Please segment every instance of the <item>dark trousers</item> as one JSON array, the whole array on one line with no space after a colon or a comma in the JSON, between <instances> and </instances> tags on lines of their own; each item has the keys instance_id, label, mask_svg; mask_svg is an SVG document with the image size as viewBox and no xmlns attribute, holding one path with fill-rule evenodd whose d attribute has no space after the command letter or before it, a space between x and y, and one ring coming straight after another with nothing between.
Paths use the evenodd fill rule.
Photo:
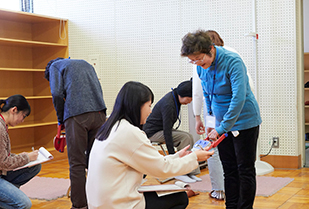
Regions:
<instances>
[{"instance_id":1,"label":"dark trousers","mask_svg":"<svg viewBox=\"0 0 309 209\"><path fill-rule=\"evenodd\" d=\"M77 208L81 208L87 206L87 202L85 189L86 177L86 173L85 169L88 168L88 161L91 148L95 138L95 136L99 128L102 126L106 119L105 113L101 111L102 112L91 112L72 117L65 121L65 127L67 146L69 166L70 166L71 195L71 200L73 207Z\"/></svg>"},{"instance_id":2,"label":"dark trousers","mask_svg":"<svg viewBox=\"0 0 309 209\"><path fill-rule=\"evenodd\" d=\"M158 197L156 192L145 192L144 194L146 205L146 209L184 209L187 207L188 203L188 197L186 193L187 192L179 192L164 196Z\"/></svg>"},{"instance_id":3,"label":"dark trousers","mask_svg":"<svg viewBox=\"0 0 309 209\"><path fill-rule=\"evenodd\" d=\"M245 130L239 131L239 135L235 138L230 131L228 134L228 137L223 140L218 146L220 158L223 166L224 174L224 178L226 200L225 204L227 209L252 209L255 197L256 191L256 174L255 167L256 153L257 141L259 133L259 126Z\"/></svg>"}]
</instances>

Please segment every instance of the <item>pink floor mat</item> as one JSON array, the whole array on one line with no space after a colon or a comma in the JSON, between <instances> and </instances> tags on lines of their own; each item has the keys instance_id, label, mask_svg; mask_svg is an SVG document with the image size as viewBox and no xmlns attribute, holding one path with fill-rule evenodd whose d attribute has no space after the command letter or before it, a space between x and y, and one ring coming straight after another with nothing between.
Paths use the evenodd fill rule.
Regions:
<instances>
[{"instance_id":1,"label":"pink floor mat","mask_svg":"<svg viewBox=\"0 0 309 209\"><path fill-rule=\"evenodd\" d=\"M19 188L30 198L33 199L39 199L50 200L65 196L70 185L70 180L68 179L57 178L41 177L36 176L27 183Z\"/></svg>"},{"instance_id":2,"label":"pink floor mat","mask_svg":"<svg viewBox=\"0 0 309 209\"><path fill-rule=\"evenodd\" d=\"M270 196L274 194L295 179L291 178L274 177L262 176L258 176L256 177L257 181L257 185L256 196L266 196L266 197ZM212 189L209 174L208 174L201 176L202 182L190 183L191 189L195 191L206 192L210 192Z\"/></svg>"}]
</instances>

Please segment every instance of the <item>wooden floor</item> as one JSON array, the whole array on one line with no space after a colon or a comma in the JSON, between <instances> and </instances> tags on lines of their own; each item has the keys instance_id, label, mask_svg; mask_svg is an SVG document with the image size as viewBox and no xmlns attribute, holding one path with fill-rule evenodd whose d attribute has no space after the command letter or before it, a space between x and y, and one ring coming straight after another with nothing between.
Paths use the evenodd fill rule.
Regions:
<instances>
[{"instance_id":1,"label":"wooden floor","mask_svg":"<svg viewBox=\"0 0 309 209\"><path fill-rule=\"evenodd\" d=\"M295 178L291 183L270 197L265 197L257 196L255 200L254 207L256 209L273 209L277 208L284 209L300 209L309 208L309 167L296 170L281 170L277 169L273 172L264 176L283 177ZM69 178L69 168L67 159L58 159L56 156L56 159L42 165L42 170L38 176L45 177ZM200 209L204 208L211 209L225 208L224 201L217 201L209 197L209 193L201 193L199 195L189 198L189 204L188 209ZM69 209L71 206L70 198L63 197L56 200L46 201L32 199L33 209ZM147 177L149 184L158 184L158 182L153 178ZM202 170L200 175L204 175L208 173L208 168ZM64 156L67 154L59 154Z\"/></svg>"}]
</instances>

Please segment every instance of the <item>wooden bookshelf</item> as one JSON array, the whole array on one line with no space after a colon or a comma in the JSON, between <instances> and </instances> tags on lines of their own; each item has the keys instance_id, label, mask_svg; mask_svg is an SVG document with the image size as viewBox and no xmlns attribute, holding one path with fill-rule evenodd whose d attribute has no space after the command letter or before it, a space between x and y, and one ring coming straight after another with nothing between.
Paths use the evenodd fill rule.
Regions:
<instances>
[{"instance_id":1,"label":"wooden bookshelf","mask_svg":"<svg viewBox=\"0 0 309 209\"><path fill-rule=\"evenodd\" d=\"M0 92L0 98L5 99L10 96L16 94L20 94L26 97L31 107L31 114L26 118L24 122L14 127L9 127L9 134L11 139L12 151L16 153L24 151L30 151L32 147L38 148L43 146L50 150L53 149L53 139L57 131L57 119L53 104L48 81L44 77L45 67L50 60L59 57L68 57L68 24L67 20L23 12L18 12L0 9L0 81L1 85Z\"/></svg>"},{"instance_id":2,"label":"wooden bookshelf","mask_svg":"<svg viewBox=\"0 0 309 209\"><path fill-rule=\"evenodd\" d=\"M309 53L304 53L304 84L306 84L309 80ZM305 111L305 133L309 133L309 105L304 105ZM304 88L304 102L309 101L309 88Z\"/></svg>"}]
</instances>

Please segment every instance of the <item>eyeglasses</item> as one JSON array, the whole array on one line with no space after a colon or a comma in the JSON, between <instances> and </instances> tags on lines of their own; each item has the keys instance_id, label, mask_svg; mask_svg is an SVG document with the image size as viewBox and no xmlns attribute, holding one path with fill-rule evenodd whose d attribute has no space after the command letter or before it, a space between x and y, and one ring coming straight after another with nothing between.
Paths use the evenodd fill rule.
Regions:
<instances>
[{"instance_id":1,"label":"eyeglasses","mask_svg":"<svg viewBox=\"0 0 309 209\"><path fill-rule=\"evenodd\" d=\"M193 61L189 59L188 62L192 64L195 64L199 62L203 62L203 61L205 58L206 54L205 53L202 59Z\"/></svg>"}]
</instances>

